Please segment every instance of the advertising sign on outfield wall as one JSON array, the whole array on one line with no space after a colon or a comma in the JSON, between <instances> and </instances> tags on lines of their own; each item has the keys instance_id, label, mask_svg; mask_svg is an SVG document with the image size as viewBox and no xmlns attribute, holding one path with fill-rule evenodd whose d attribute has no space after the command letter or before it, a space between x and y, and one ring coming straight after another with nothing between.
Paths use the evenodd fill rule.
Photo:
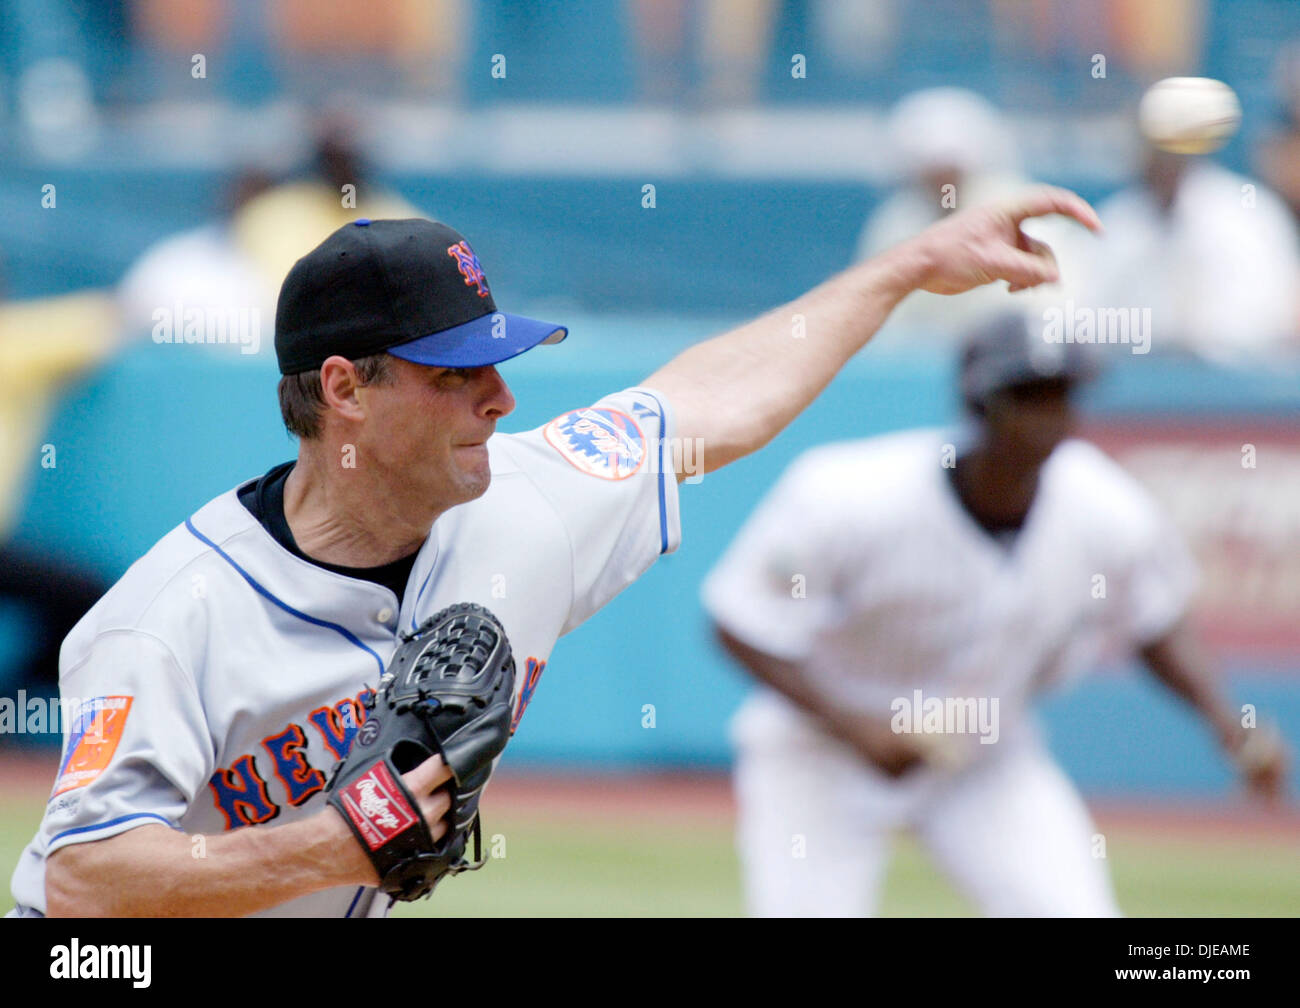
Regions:
<instances>
[{"instance_id":1,"label":"advertising sign on outfield wall","mask_svg":"<svg viewBox=\"0 0 1300 1008\"><path fill-rule=\"evenodd\" d=\"M1230 652L1269 658L1295 657L1300 671L1300 426L1283 424L1275 418L1215 417L1105 419L1082 432L1131 472L1159 501L1190 545L1200 566L1201 582L1198 603L1201 630L1208 644Z\"/></svg>"}]
</instances>

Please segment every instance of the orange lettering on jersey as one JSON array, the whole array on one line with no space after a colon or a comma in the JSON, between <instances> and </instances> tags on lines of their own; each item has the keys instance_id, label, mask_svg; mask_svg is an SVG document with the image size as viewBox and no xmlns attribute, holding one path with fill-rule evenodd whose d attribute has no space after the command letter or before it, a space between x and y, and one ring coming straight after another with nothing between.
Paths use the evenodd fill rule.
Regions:
<instances>
[{"instance_id":1,"label":"orange lettering on jersey","mask_svg":"<svg viewBox=\"0 0 1300 1008\"><path fill-rule=\"evenodd\" d=\"M107 768L122 738L133 698L129 696L109 696L90 699L83 703L75 716L69 735L66 752L55 784L54 796L90 784Z\"/></svg>"}]
</instances>

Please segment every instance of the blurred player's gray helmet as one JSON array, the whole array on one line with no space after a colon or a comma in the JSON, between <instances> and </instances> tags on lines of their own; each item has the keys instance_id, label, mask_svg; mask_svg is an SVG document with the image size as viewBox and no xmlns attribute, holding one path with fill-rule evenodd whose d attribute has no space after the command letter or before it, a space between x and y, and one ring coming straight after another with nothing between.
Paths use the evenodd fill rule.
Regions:
<instances>
[{"instance_id":1,"label":"blurred player's gray helmet","mask_svg":"<svg viewBox=\"0 0 1300 1008\"><path fill-rule=\"evenodd\" d=\"M978 413L989 396L997 390L1038 381L1064 378L1074 382L1089 380L1100 372L1100 363L1091 345L1053 340L1041 316L1021 311L1004 311L987 318L970 331L964 340L960 366L960 387L963 400L969 409Z\"/></svg>"}]
</instances>

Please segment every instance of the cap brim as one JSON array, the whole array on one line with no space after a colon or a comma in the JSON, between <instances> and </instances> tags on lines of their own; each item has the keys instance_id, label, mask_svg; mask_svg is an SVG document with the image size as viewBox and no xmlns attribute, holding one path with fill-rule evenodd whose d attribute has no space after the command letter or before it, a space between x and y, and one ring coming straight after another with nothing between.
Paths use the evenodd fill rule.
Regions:
<instances>
[{"instance_id":1,"label":"cap brim","mask_svg":"<svg viewBox=\"0 0 1300 1008\"><path fill-rule=\"evenodd\" d=\"M493 365L517 356L538 345L559 343L568 335L567 327L521 316L498 312L480 317L467 323L389 348L387 353L416 364L446 367L476 367Z\"/></svg>"},{"instance_id":2,"label":"cap brim","mask_svg":"<svg viewBox=\"0 0 1300 1008\"><path fill-rule=\"evenodd\" d=\"M1066 381L1072 384L1080 384L1085 383L1097 377L1097 370L1083 365L1073 365L1068 367L1056 368L1044 371L1031 368L1020 368L999 377L994 386L1002 388L1060 381Z\"/></svg>"}]
</instances>

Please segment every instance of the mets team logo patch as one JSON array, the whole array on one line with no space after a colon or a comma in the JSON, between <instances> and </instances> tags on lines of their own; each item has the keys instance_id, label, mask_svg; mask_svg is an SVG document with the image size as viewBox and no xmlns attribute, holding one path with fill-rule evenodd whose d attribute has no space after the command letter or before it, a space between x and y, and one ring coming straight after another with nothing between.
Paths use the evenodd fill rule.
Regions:
<instances>
[{"instance_id":1,"label":"mets team logo patch","mask_svg":"<svg viewBox=\"0 0 1300 1008\"><path fill-rule=\"evenodd\" d=\"M571 411L556 418L545 426L544 435L547 441L576 468L589 475L609 480L625 479L636 473L643 463L646 451L645 438L639 426L630 416L617 410L603 407L593 407Z\"/></svg>"},{"instance_id":2,"label":"mets team logo patch","mask_svg":"<svg viewBox=\"0 0 1300 1008\"><path fill-rule=\"evenodd\" d=\"M129 696L107 696L85 700L79 708L70 727L67 748L57 778L52 797L90 784L107 768L121 740L133 698Z\"/></svg>"}]
</instances>

